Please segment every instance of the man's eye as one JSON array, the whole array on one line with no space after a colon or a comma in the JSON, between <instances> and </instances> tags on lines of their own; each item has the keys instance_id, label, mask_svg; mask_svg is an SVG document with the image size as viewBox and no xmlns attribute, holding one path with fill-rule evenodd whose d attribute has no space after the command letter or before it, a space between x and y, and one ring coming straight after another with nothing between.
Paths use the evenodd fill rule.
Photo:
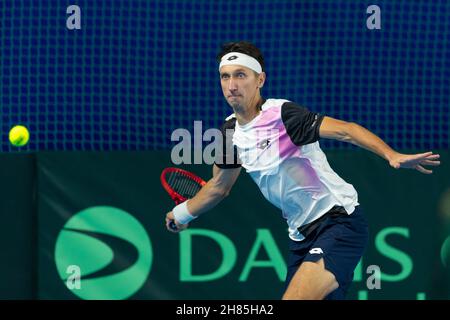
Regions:
<instances>
[{"instance_id":1,"label":"man's eye","mask_svg":"<svg viewBox=\"0 0 450 320\"><path fill-rule=\"evenodd\" d=\"M221 79L228 79L229 77L229 75L223 74L221 77Z\"/></svg>"},{"instance_id":2,"label":"man's eye","mask_svg":"<svg viewBox=\"0 0 450 320\"><path fill-rule=\"evenodd\" d=\"M240 78L244 78L246 76L245 73L241 73L243 72L239 73L236 75Z\"/></svg>"}]
</instances>

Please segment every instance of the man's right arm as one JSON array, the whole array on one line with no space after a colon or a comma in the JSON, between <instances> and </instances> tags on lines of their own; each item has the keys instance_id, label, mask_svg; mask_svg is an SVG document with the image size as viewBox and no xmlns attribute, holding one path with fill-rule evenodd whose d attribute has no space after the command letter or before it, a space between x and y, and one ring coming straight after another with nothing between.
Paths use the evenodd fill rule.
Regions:
<instances>
[{"instance_id":1,"label":"man's right arm","mask_svg":"<svg viewBox=\"0 0 450 320\"><path fill-rule=\"evenodd\" d=\"M196 217L206 211L210 210L226 197L229 193L232 187L236 181L241 171L241 167L235 168L220 169L217 165L213 165L213 176L200 190L193 198L188 201L187 205L187 209L190 215ZM178 232L187 228L188 224L181 224L174 219L173 213L172 211L166 214L166 226L169 231L174 231L169 226L170 221L174 221L177 226Z\"/></svg>"},{"instance_id":2,"label":"man's right arm","mask_svg":"<svg viewBox=\"0 0 450 320\"><path fill-rule=\"evenodd\" d=\"M213 176L201 190L197 193L195 197L189 200L188 207L189 212L194 216L198 216L204 212L210 210L226 197L239 176L241 168L227 169L220 169L217 165L213 165Z\"/></svg>"}]
</instances>

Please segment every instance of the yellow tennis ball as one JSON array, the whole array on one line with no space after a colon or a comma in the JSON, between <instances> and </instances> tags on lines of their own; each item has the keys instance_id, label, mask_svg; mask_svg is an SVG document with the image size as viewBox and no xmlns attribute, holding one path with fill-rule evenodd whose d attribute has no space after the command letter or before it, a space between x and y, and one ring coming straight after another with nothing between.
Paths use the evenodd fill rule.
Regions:
<instances>
[{"instance_id":1,"label":"yellow tennis ball","mask_svg":"<svg viewBox=\"0 0 450 320\"><path fill-rule=\"evenodd\" d=\"M12 145L19 147L27 144L29 139L29 133L28 129L24 126L20 125L16 125L10 130L9 135L9 139Z\"/></svg>"}]
</instances>

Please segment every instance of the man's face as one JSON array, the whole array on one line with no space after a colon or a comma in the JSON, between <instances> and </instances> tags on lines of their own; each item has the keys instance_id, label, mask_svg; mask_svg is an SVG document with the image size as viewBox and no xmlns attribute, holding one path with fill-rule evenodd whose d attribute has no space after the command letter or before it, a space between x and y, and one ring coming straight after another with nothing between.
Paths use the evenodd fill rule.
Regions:
<instances>
[{"instance_id":1,"label":"man's face","mask_svg":"<svg viewBox=\"0 0 450 320\"><path fill-rule=\"evenodd\" d=\"M228 103L234 108L247 107L254 101L256 97L259 97L259 88L264 84L263 73L257 76L254 71L246 67L238 65L228 65L222 67L220 70L221 85L223 94Z\"/></svg>"}]
</instances>

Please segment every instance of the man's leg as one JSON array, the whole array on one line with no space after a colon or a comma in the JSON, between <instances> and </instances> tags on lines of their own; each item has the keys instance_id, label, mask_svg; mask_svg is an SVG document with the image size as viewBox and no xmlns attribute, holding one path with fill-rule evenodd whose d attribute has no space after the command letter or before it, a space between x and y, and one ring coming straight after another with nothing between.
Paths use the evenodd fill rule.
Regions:
<instances>
[{"instance_id":1,"label":"man's leg","mask_svg":"<svg viewBox=\"0 0 450 320\"><path fill-rule=\"evenodd\" d=\"M282 300L316 300L323 299L330 293L339 287L339 285L334 275L329 271L325 269L324 260L322 258L316 262L307 261L302 263L290 282L286 291L283 296Z\"/></svg>"}]
</instances>

